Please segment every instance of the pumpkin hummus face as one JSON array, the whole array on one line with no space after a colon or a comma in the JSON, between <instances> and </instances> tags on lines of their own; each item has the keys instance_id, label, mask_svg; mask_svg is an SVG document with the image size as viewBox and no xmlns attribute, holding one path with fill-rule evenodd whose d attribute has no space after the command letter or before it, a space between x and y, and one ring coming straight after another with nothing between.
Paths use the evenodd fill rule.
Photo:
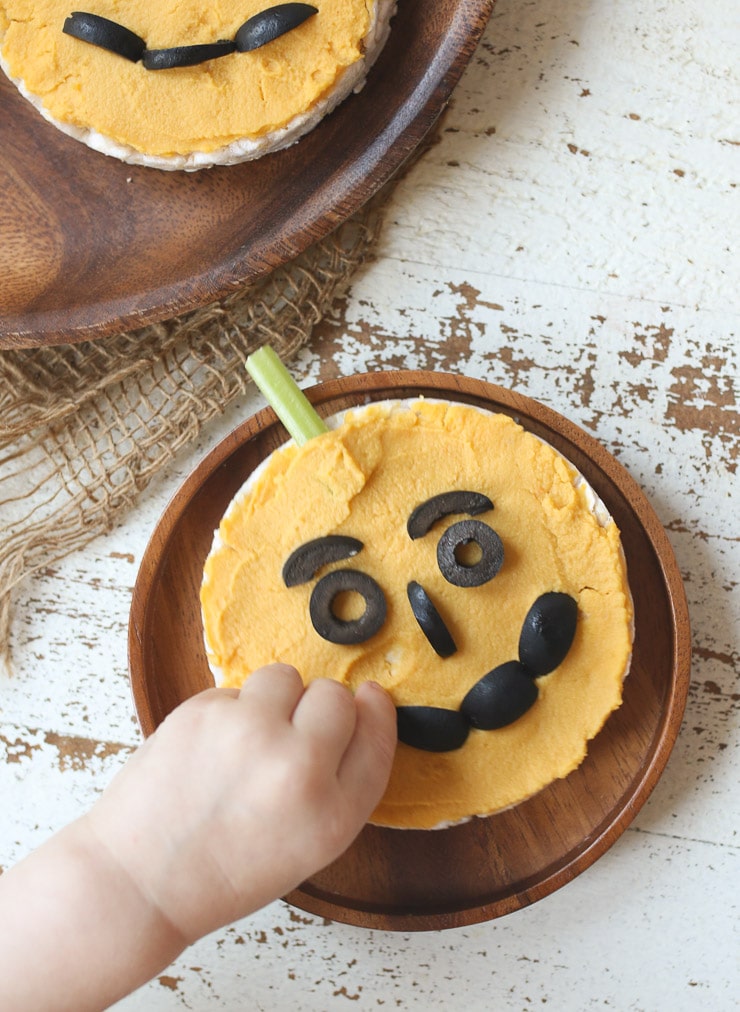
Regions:
<instances>
[{"instance_id":1,"label":"pumpkin hummus face","mask_svg":"<svg viewBox=\"0 0 740 1012\"><path fill-rule=\"evenodd\" d=\"M135 162L137 153L154 160L176 159L170 166L163 162L158 167L193 167L192 156L219 153L212 161L237 161L291 143L363 80L368 61L383 44L393 6L388 0L315 0L312 5L272 4L264 0L223 0L216 4L193 0L158 5L144 0L91 0L84 13L72 13L68 0L0 0L0 54L4 70L54 124L90 143L93 134L100 149ZM226 43L226 53L193 65L163 66L132 52L128 57L87 39L98 30L102 18L145 46L148 54L166 51ZM264 23L275 9L292 9L284 16L291 27L275 38L249 51L227 51L245 24L254 18ZM69 19L78 19L78 37L62 29ZM247 45L260 41L253 30Z\"/></svg>"},{"instance_id":2,"label":"pumpkin hummus face","mask_svg":"<svg viewBox=\"0 0 740 1012\"><path fill-rule=\"evenodd\" d=\"M507 417L445 402L419 401L410 406L376 405L348 414L339 426L298 448L290 444L273 454L257 477L235 499L221 523L205 568L201 599L209 661L224 685L240 686L256 667L278 660L294 664L306 680L330 676L353 688L370 678L386 687L398 708L400 738L390 782L372 822L393 827L436 828L516 804L580 764L590 740L621 701L622 684L632 653L632 609L618 529L583 480L562 456Z\"/></svg>"}]
</instances>

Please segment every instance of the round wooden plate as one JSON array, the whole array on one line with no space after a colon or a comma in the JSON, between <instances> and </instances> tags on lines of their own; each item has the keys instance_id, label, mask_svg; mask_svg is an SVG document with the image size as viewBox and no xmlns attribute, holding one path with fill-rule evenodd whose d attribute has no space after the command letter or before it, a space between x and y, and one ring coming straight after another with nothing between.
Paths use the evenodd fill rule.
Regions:
<instances>
[{"instance_id":1,"label":"round wooden plate","mask_svg":"<svg viewBox=\"0 0 740 1012\"><path fill-rule=\"evenodd\" d=\"M513 809L442 831L409 831L367 826L346 854L286 898L289 902L316 915L361 926L403 930L449 928L494 918L536 901L574 878L607 850L628 825L657 782L678 734L689 684L690 630L683 584L665 532L642 492L622 467L596 440L550 409L522 395L470 378L413 371L375 373L332 381L306 392L322 416L377 399L420 396L457 400L510 414L572 461L603 500L621 530L635 606L636 634L631 672L625 684L624 701L592 743L586 760L577 770ZM204 654L199 598L202 569L216 527L230 500L256 465L288 437L269 407L243 423L204 459L169 503L145 552L133 596L129 636L129 660L133 694L142 730L148 736L178 703L213 683Z\"/></svg>"},{"instance_id":2,"label":"round wooden plate","mask_svg":"<svg viewBox=\"0 0 740 1012\"><path fill-rule=\"evenodd\" d=\"M133 167L89 149L48 124L0 72L0 279L0 348L76 342L134 328L206 305L295 257L361 207L411 154L442 111L490 16L494 0L401 0L389 39L361 92L351 96L300 142L284 151L241 165L186 173Z\"/></svg>"}]
</instances>

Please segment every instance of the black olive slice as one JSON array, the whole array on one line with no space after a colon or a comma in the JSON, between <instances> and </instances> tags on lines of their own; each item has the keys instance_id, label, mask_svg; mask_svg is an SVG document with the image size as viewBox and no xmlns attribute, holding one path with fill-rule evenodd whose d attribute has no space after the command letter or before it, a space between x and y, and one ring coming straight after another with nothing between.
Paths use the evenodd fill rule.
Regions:
<instances>
[{"instance_id":1,"label":"black olive slice","mask_svg":"<svg viewBox=\"0 0 740 1012\"><path fill-rule=\"evenodd\" d=\"M259 48L297 27L310 17L319 12L316 7L303 3L285 3L265 10L247 20L238 30L235 37L237 52L247 52Z\"/></svg>"},{"instance_id":2,"label":"black olive slice","mask_svg":"<svg viewBox=\"0 0 740 1012\"><path fill-rule=\"evenodd\" d=\"M436 495L417 506L410 515L407 522L407 530L411 539L417 539L425 535L437 521L449 515L456 514L466 514L472 517L494 508L493 502L484 494L472 491L454 490Z\"/></svg>"},{"instance_id":3,"label":"black olive slice","mask_svg":"<svg viewBox=\"0 0 740 1012\"><path fill-rule=\"evenodd\" d=\"M327 574L320 579L312 591L309 606L310 617L316 632L329 642L345 645L361 643L373 636L383 625L386 615L386 601L382 590L373 578L364 573L349 569L338 569ZM337 596L345 592L356 592L365 600L365 609L362 615L356 619L344 620L335 615L332 607Z\"/></svg>"},{"instance_id":4,"label":"black olive slice","mask_svg":"<svg viewBox=\"0 0 740 1012\"><path fill-rule=\"evenodd\" d=\"M444 752L458 749L464 744L469 734L470 726L460 711L428 706L399 706L397 710L398 739L411 747L432 752Z\"/></svg>"},{"instance_id":5,"label":"black olive slice","mask_svg":"<svg viewBox=\"0 0 740 1012\"><path fill-rule=\"evenodd\" d=\"M147 49L143 55L143 66L149 70L161 70L192 66L233 53L236 47L234 41L220 40L213 43L183 46L161 49Z\"/></svg>"},{"instance_id":6,"label":"black olive slice","mask_svg":"<svg viewBox=\"0 0 740 1012\"><path fill-rule=\"evenodd\" d=\"M363 542L351 537L340 535L328 535L309 541L293 551L283 566L282 575L286 587L296 586L311 580L322 566L354 556L363 548Z\"/></svg>"},{"instance_id":7,"label":"black olive slice","mask_svg":"<svg viewBox=\"0 0 740 1012\"><path fill-rule=\"evenodd\" d=\"M108 50L133 62L137 62L142 56L146 47L146 42L132 31L105 17L85 12L74 12L64 20L62 31L70 36Z\"/></svg>"},{"instance_id":8,"label":"black olive slice","mask_svg":"<svg viewBox=\"0 0 740 1012\"><path fill-rule=\"evenodd\" d=\"M485 730L490 730L505 727L520 718L536 701L538 694L538 687L528 670L519 661L511 661L500 665L489 672L472 687L462 701L461 711L473 727Z\"/></svg>"},{"instance_id":9,"label":"black olive slice","mask_svg":"<svg viewBox=\"0 0 740 1012\"><path fill-rule=\"evenodd\" d=\"M425 589L418 582L412 581L407 586L407 594L415 618L430 644L438 655L443 658L449 657L456 652L457 648L453 638L443 619Z\"/></svg>"},{"instance_id":10,"label":"black olive slice","mask_svg":"<svg viewBox=\"0 0 740 1012\"><path fill-rule=\"evenodd\" d=\"M500 537L490 526L478 520L466 519L451 525L441 536L437 548L437 558L440 571L447 581L456 586L465 587L479 586L487 582L497 574L503 564L504 550ZM458 550L470 543L478 544L481 556L477 562L467 565L458 558Z\"/></svg>"},{"instance_id":11,"label":"black olive slice","mask_svg":"<svg viewBox=\"0 0 740 1012\"><path fill-rule=\"evenodd\" d=\"M524 619L519 642L519 660L536 677L550 673L564 660L574 639L576 628L578 608L576 600L566 593L548 592L537 598Z\"/></svg>"}]
</instances>

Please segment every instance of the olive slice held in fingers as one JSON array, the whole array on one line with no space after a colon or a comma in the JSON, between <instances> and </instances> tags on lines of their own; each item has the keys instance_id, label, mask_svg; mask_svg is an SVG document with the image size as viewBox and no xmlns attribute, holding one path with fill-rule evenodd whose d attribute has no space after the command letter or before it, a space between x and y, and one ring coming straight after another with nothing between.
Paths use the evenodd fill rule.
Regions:
<instances>
[{"instance_id":1,"label":"olive slice held in fingers","mask_svg":"<svg viewBox=\"0 0 740 1012\"><path fill-rule=\"evenodd\" d=\"M146 42L134 32L107 18L86 12L74 12L65 19L62 29L63 33L114 53L132 62L136 62L141 59L146 48Z\"/></svg>"},{"instance_id":2,"label":"olive slice held in fingers","mask_svg":"<svg viewBox=\"0 0 740 1012\"><path fill-rule=\"evenodd\" d=\"M249 52L261 47L296 28L310 17L318 13L318 9L312 5L301 3L287 3L272 7L257 14L246 21L236 33L235 42L237 52Z\"/></svg>"}]
</instances>

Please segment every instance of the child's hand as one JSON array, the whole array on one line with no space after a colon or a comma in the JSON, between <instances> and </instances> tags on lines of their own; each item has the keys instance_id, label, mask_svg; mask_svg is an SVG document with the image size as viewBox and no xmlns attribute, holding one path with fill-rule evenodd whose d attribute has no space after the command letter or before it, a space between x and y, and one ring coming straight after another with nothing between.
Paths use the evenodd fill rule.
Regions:
<instances>
[{"instance_id":1,"label":"child's hand","mask_svg":"<svg viewBox=\"0 0 740 1012\"><path fill-rule=\"evenodd\" d=\"M286 665L272 665L253 673L241 691L210 689L180 705L136 753L86 818L98 841L144 896L187 943L281 896L340 855L354 839L381 798L389 776L396 740L396 714L389 696L375 684L363 684L354 695L333 680L321 679L304 688L298 672Z\"/></svg>"}]
</instances>

